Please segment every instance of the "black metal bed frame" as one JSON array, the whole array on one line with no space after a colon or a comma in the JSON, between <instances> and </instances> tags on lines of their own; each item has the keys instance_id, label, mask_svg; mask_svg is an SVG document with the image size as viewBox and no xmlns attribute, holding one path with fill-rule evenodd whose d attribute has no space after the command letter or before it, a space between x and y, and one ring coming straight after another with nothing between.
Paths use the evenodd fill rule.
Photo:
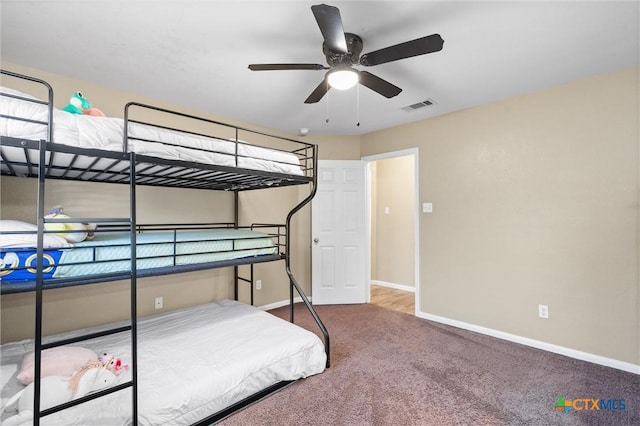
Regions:
<instances>
[{"instance_id":1,"label":"black metal bed frame","mask_svg":"<svg viewBox=\"0 0 640 426\"><path fill-rule=\"evenodd\" d=\"M291 271L290 240L291 221L295 214L311 201L317 190L317 146L191 115L133 102L125 106L123 152L72 147L53 142L53 89L46 81L1 69L1 74L43 85L48 92L48 101L35 101L9 94L2 95L47 105L49 119L45 122L0 115L3 120L15 119L47 126L46 139L36 141L4 136L0 137L0 146L13 148L12 155L23 153L19 159L10 159L0 150L2 175L38 178L37 201L37 251L35 288L34 413L33 425L40 425L40 418L99 397L132 387L132 418L135 424L138 417L137 376L137 278L141 277L221 267L234 266L234 297L238 299L238 282L253 282L253 263L284 260L286 272L290 282L290 322L294 321L294 289L298 293L323 334L327 369L330 365L330 344L329 333ZM185 265L176 269L138 270L136 247L138 227L136 220L136 185L143 185L233 191L234 195L234 227L238 227L239 191L306 184L311 186L309 195L289 211L284 226L284 252L276 255L203 264ZM43 276L45 224L57 220L45 218L45 181L48 179L119 183L129 185L130 212L128 218L101 218L96 221L127 230L130 236L131 258L131 270L126 273L115 273L97 277L63 280L47 280L46 286ZM236 147L235 158L238 165L238 135L240 131L288 142L298 147L292 151L300 158L303 172L302 176L152 157L127 151L129 123L152 124L130 119L130 108L141 108L234 129ZM40 410L41 383L40 382L42 350L122 332L131 332L132 361L130 365L132 380L46 410ZM130 324L104 331L43 344L43 292L48 289L116 280L130 279ZM292 382L280 382L196 423L200 426L214 423L286 386ZM240 277L238 265L250 265L250 278ZM157 126L167 129L203 136L210 136L183 130ZM81 218L63 222L89 222L93 220ZM66 157L68 161L59 162L60 157ZM253 286L250 299L253 305Z\"/></svg>"}]
</instances>

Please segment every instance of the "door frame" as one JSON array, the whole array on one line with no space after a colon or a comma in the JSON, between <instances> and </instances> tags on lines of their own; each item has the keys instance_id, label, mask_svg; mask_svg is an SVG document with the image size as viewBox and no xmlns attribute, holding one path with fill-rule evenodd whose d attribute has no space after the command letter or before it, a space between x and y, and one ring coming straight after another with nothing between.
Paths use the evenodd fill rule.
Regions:
<instances>
[{"instance_id":1,"label":"door frame","mask_svg":"<svg viewBox=\"0 0 640 426\"><path fill-rule=\"evenodd\" d=\"M414 315L418 315L421 312L420 307L420 262L419 215L420 210L419 195L419 149L417 147L361 157L361 160L366 162L365 179L365 191L366 225L368 242L367 247L367 271L366 275L368 284L366 287L366 298L368 303L370 303L371 294L370 290L371 276L371 238L372 234L371 225L371 205L372 201L371 186L371 170L370 163L375 161L406 156L413 156L414 160L414 280L415 292Z\"/></svg>"}]
</instances>

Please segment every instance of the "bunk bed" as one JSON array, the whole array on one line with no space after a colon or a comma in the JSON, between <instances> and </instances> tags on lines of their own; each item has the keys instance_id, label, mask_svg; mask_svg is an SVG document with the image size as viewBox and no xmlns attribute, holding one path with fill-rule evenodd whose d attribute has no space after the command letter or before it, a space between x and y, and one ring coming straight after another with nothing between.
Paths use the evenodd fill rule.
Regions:
<instances>
[{"instance_id":1,"label":"bunk bed","mask_svg":"<svg viewBox=\"0 0 640 426\"><path fill-rule=\"evenodd\" d=\"M2 70L3 75L45 87L46 101L12 89L0 88L0 154L2 175L37 178L37 223L24 225L5 220L0 225L0 293L35 292L35 339L2 344L2 400L21 387L16 380L21 362L30 353L33 358L33 418L27 424L130 424L211 424L301 378L320 373L330 365L329 334L290 269L291 221L295 214L313 199L316 189L317 146L153 106L130 101L124 108L124 119L75 115L53 108L53 88L42 80ZM250 305L229 299L149 317L137 317L137 278L225 267L234 267L234 297L238 299L238 283L253 282L253 264L283 260L290 287L290 317L288 322L262 311ZM53 288L84 285L126 279L130 281L130 317L127 321L50 336L43 336L43 292ZM115 385L52 407L41 405L44 352L73 345L99 352L105 347L113 348L130 363ZM234 223L164 224L141 225L137 223L136 189L139 185L233 191L235 216ZM45 203L46 182L52 179L121 184L129 186L129 218L58 218L47 215ZM239 192L245 191L307 184L310 194L289 211L284 224L256 224L244 227L238 224ZM67 244L51 242L57 233L50 226L88 224L97 225L94 240ZM320 337L294 324L293 305L296 292L318 325ZM137 112L140 116L171 117L166 122L133 119ZM251 265L251 275L248 279L239 275L239 265ZM173 275L178 283L182 275Z\"/></svg>"}]
</instances>

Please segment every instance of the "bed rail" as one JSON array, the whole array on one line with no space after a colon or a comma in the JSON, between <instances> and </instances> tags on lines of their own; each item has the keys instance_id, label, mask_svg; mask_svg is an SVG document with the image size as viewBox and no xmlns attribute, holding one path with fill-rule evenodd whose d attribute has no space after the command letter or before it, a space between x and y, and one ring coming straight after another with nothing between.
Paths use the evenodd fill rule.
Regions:
<instances>
[{"instance_id":1,"label":"bed rail","mask_svg":"<svg viewBox=\"0 0 640 426\"><path fill-rule=\"evenodd\" d=\"M53 116L54 94L53 89L49 83L40 79L2 69L0 69L0 74L19 79L28 81L42 86L46 89L47 95L47 101L29 98L20 95L1 92L0 96L16 99L27 102L44 105L47 108L46 121L28 119L24 117L16 117L5 114L0 114L0 118L5 119L9 119L26 122L42 126L46 126L46 140L50 141L53 140L53 129L52 125L53 121Z\"/></svg>"},{"instance_id":2,"label":"bed rail","mask_svg":"<svg viewBox=\"0 0 640 426\"><path fill-rule=\"evenodd\" d=\"M263 161L268 161L285 175L298 175L298 166L307 184L311 181L315 172L313 165L313 157L317 147L315 145L288 138L225 123L210 119L137 102L131 102L125 105L124 119L123 151L127 152L136 141L171 148L178 146L173 141L139 135L143 130L133 131L134 125L141 126L145 129L152 128L192 137L194 141L186 141L180 148L188 147L189 155L199 161L202 156L220 161L233 168L246 169L260 168ZM135 110L137 115L152 116L153 120L132 119ZM238 185L235 189L252 189L252 183ZM265 186L278 186L278 183L269 183ZM176 123L176 125L159 124L167 122ZM295 161L288 159L287 155L291 156ZM290 169L295 162L294 170ZM193 131L194 128L202 131Z\"/></svg>"},{"instance_id":3,"label":"bed rail","mask_svg":"<svg viewBox=\"0 0 640 426\"><path fill-rule=\"evenodd\" d=\"M135 102L127 103L124 109L124 119L82 116L54 110L53 89L45 81L5 70L0 71L4 75L46 87L48 101L6 91L0 92L0 100L29 104L28 112L9 114L4 112L14 108L2 109L1 120L12 124L0 128L4 129L0 137L1 175L37 177L39 140L46 140L45 170L47 178L128 184L130 179L126 152L137 151L136 184L142 185L238 191L311 183L314 174L313 157L317 149L315 145L205 118ZM75 139L74 132L63 127L60 120L54 120L59 114L69 114L63 122L74 119L77 134L96 134L95 140ZM81 125L92 129L92 120L102 120L100 128L111 130L82 132L78 131ZM17 127L20 122L35 125L37 129ZM36 120L27 114L36 114Z\"/></svg>"},{"instance_id":4,"label":"bed rail","mask_svg":"<svg viewBox=\"0 0 640 426\"><path fill-rule=\"evenodd\" d=\"M301 166L304 176L312 177L314 172L313 163L313 155L316 149L315 145L288 138L229 124L198 116L137 102L130 102L125 105L124 116L124 130L123 151L128 152L130 143L135 140L168 146L175 146L175 143L154 138L147 138L132 134L132 124L152 127L195 137L200 144L189 145L189 148L200 153L207 153L233 156L233 166L242 168L241 163L243 159L257 159L261 157L247 153L241 148L251 146L268 148L276 153L291 153L297 157ZM155 120L135 120L131 118L134 107L142 110L141 114L152 112L170 117L161 121L173 122L174 117L186 119L181 127L160 124ZM225 146L232 147L231 150L210 146L214 141L229 142ZM290 164L278 158L273 158L274 162L283 165ZM190 130L199 127L204 128L201 132ZM241 138L244 134L251 141L245 141Z\"/></svg>"}]
</instances>

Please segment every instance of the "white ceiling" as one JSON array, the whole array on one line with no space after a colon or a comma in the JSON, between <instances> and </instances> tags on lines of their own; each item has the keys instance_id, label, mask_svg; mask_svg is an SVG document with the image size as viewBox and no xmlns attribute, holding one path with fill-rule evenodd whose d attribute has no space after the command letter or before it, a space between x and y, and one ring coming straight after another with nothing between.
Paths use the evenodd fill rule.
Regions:
<instances>
[{"instance_id":1,"label":"white ceiling","mask_svg":"<svg viewBox=\"0 0 640 426\"><path fill-rule=\"evenodd\" d=\"M438 32L445 41L443 51L365 69L404 89L401 94L389 100L364 87L343 92L333 90L317 104L304 104L305 99L324 77L324 71L281 71L253 72L247 69L249 63L326 63L321 49L322 37L310 7L322 1L213 1L179 0L133 1L88 0L1 1L1 59L197 109L296 134L300 128L308 128L310 134L362 134L515 96L640 63L640 3L636 1L571 1L567 2L481 1L326 1L340 9L345 31L358 34L364 41L364 53ZM408 113L401 108L429 98L437 103L433 106Z\"/></svg>"}]
</instances>

